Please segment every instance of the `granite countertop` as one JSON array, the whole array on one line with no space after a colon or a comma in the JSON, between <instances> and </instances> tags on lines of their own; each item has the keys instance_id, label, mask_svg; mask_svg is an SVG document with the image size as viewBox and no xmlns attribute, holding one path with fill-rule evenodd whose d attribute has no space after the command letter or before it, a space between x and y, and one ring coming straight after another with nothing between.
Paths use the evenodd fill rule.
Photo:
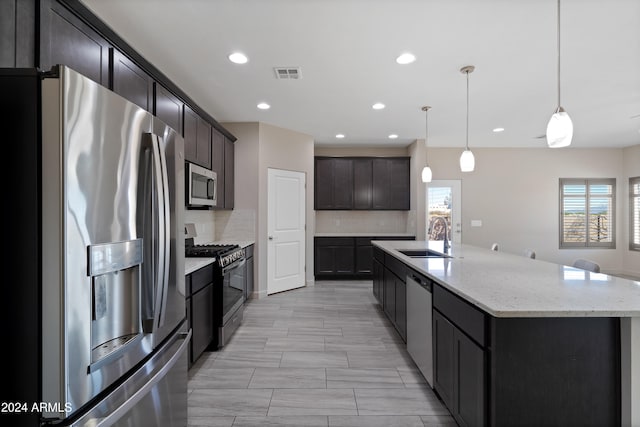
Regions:
<instances>
[{"instance_id":1,"label":"granite countertop","mask_svg":"<svg viewBox=\"0 0 640 427\"><path fill-rule=\"evenodd\" d=\"M411 237L415 237L415 233L403 233L401 232L395 233L381 232L383 233L367 232L358 232L354 233L352 232L348 233L344 232L345 233L330 232L332 233L315 233L315 237L404 237L406 236Z\"/></svg>"},{"instance_id":2,"label":"granite countertop","mask_svg":"<svg viewBox=\"0 0 640 427\"><path fill-rule=\"evenodd\" d=\"M211 264L215 261L215 258L191 257L185 257L185 275L190 274L199 269ZM244 248L245 248L256 243L252 240L240 241L228 241L218 241L207 243L210 244L216 244L221 245L236 244Z\"/></svg>"},{"instance_id":3,"label":"granite countertop","mask_svg":"<svg viewBox=\"0 0 640 427\"><path fill-rule=\"evenodd\" d=\"M594 273L563 265L468 245L452 243L448 258L411 258L399 252L398 249L419 249L428 248L442 252L442 242L408 241L378 241L374 244L412 268L424 274L454 293L493 316L498 317L640 317L640 282L599 273Z\"/></svg>"}]
</instances>

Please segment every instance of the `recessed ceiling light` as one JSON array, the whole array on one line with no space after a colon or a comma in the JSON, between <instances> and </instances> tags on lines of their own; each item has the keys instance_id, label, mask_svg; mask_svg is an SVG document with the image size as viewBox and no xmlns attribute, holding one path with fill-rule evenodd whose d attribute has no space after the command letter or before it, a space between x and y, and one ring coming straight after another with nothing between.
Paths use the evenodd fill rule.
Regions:
<instances>
[{"instance_id":1,"label":"recessed ceiling light","mask_svg":"<svg viewBox=\"0 0 640 427\"><path fill-rule=\"evenodd\" d=\"M402 54L396 58L396 62L399 64L403 65L413 63L416 59L415 55L407 52Z\"/></svg>"},{"instance_id":2,"label":"recessed ceiling light","mask_svg":"<svg viewBox=\"0 0 640 427\"><path fill-rule=\"evenodd\" d=\"M373 104L372 108L376 110L384 109L385 107L385 105L381 103L377 103Z\"/></svg>"},{"instance_id":3,"label":"recessed ceiling light","mask_svg":"<svg viewBox=\"0 0 640 427\"><path fill-rule=\"evenodd\" d=\"M346 136L343 134L337 134L335 137L339 139L342 139Z\"/></svg>"},{"instance_id":4,"label":"recessed ceiling light","mask_svg":"<svg viewBox=\"0 0 640 427\"><path fill-rule=\"evenodd\" d=\"M260 102L262 103L257 104L257 108L264 110L266 110L270 108L270 105L264 102Z\"/></svg>"},{"instance_id":5,"label":"recessed ceiling light","mask_svg":"<svg viewBox=\"0 0 640 427\"><path fill-rule=\"evenodd\" d=\"M234 52L228 56L229 60L234 63L239 64L244 64L248 62L248 60L247 56L239 52Z\"/></svg>"},{"instance_id":6,"label":"recessed ceiling light","mask_svg":"<svg viewBox=\"0 0 640 427\"><path fill-rule=\"evenodd\" d=\"M387 137L390 139L397 139L398 137L398 135L396 134L391 134Z\"/></svg>"},{"instance_id":7,"label":"recessed ceiling light","mask_svg":"<svg viewBox=\"0 0 640 427\"><path fill-rule=\"evenodd\" d=\"M499 128L494 128L493 131L495 133L499 133L504 131L505 129L501 127L497 127Z\"/></svg>"}]
</instances>

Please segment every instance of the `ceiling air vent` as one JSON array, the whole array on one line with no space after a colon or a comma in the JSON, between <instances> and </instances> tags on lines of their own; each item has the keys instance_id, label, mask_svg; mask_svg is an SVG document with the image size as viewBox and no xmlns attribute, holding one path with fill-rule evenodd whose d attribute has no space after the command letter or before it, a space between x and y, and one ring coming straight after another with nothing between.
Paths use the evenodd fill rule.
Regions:
<instances>
[{"instance_id":1,"label":"ceiling air vent","mask_svg":"<svg viewBox=\"0 0 640 427\"><path fill-rule=\"evenodd\" d=\"M299 67L274 67L275 74L277 79L301 79L301 71Z\"/></svg>"}]
</instances>

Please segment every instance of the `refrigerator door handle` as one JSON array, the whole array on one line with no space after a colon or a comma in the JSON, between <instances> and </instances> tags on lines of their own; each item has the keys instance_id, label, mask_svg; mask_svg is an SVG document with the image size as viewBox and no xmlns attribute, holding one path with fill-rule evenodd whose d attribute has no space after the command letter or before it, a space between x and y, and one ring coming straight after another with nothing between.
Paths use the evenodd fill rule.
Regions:
<instances>
[{"instance_id":1,"label":"refrigerator door handle","mask_svg":"<svg viewBox=\"0 0 640 427\"><path fill-rule=\"evenodd\" d=\"M157 372L141 387L137 390L120 406L111 412L105 417L91 420L94 427L110 427L120 420L123 416L138 404L153 388L159 381L163 380L168 373L180 359L188 347L192 333L191 328L187 333L178 333L179 338L184 340L172 356L162 368ZM119 389L116 389L113 394L117 393ZM87 420L82 420L82 425L86 425L83 422ZM80 427L77 423L74 426Z\"/></svg>"},{"instance_id":2,"label":"refrigerator door handle","mask_svg":"<svg viewBox=\"0 0 640 427\"><path fill-rule=\"evenodd\" d=\"M157 290L154 308L154 315L156 322L156 327L160 328L164 325L166 310L166 302L169 282L170 252L170 219L169 192L167 164L165 155L162 145L162 140L158 135L150 134L152 141L155 177L157 200L156 213L158 221L158 253L157 280Z\"/></svg>"}]
</instances>

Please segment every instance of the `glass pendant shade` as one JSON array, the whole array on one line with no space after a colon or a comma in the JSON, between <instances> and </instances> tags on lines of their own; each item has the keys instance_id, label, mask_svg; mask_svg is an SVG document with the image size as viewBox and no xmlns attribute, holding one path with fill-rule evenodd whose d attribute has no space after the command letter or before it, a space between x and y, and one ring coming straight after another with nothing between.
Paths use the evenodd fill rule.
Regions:
<instances>
[{"instance_id":1,"label":"glass pendant shade","mask_svg":"<svg viewBox=\"0 0 640 427\"><path fill-rule=\"evenodd\" d=\"M570 146L573 134L573 123L567 112L561 107L559 107L549 120L546 131L546 137L548 146L552 148L558 148Z\"/></svg>"},{"instance_id":2,"label":"glass pendant shade","mask_svg":"<svg viewBox=\"0 0 640 427\"><path fill-rule=\"evenodd\" d=\"M428 183L432 181L432 172L430 167L429 166L425 166L422 171L421 178L423 183Z\"/></svg>"},{"instance_id":3,"label":"glass pendant shade","mask_svg":"<svg viewBox=\"0 0 640 427\"><path fill-rule=\"evenodd\" d=\"M473 154L471 150L465 149L460 157L460 168L462 172L470 172L474 171L475 165L475 159Z\"/></svg>"}]
</instances>

